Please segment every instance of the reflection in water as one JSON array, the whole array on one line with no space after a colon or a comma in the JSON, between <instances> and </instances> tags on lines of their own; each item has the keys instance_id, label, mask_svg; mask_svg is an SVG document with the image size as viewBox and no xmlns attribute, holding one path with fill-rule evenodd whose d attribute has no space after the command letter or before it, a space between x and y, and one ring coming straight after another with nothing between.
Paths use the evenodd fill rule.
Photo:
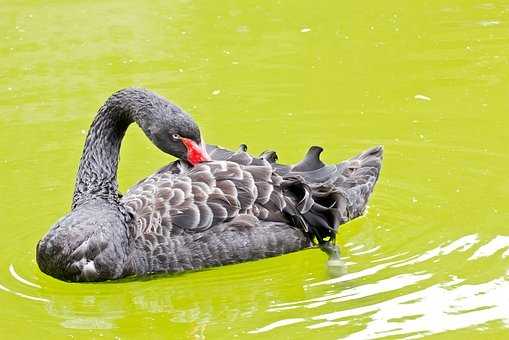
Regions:
<instances>
[{"instance_id":1,"label":"reflection in water","mask_svg":"<svg viewBox=\"0 0 509 340\"><path fill-rule=\"evenodd\" d=\"M504 236L498 235L492 240L488 243L479 248L468 260L474 260L482 257L486 257L491 256L500 250L506 248L508 248L502 255L503 258L509 256L509 236Z\"/></svg>"},{"instance_id":2,"label":"reflection in water","mask_svg":"<svg viewBox=\"0 0 509 340\"><path fill-rule=\"evenodd\" d=\"M114 328L114 323L113 323L104 319L106 318L111 318L110 316L90 317L80 317L76 316L75 318L71 318L63 321L61 324L64 328L77 329L84 329L82 330L91 329L110 329Z\"/></svg>"},{"instance_id":3,"label":"reflection in water","mask_svg":"<svg viewBox=\"0 0 509 340\"><path fill-rule=\"evenodd\" d=\"M333 259L329 259L327 262L327 267L329 276L334 277L339 277L345 275L347 272L347 267L352 264L348 262L345 262L341 257Z\"/></svg>"},{"instance_id":4,"label":"reflection in water","mask_svg":"<svg viewBox=\"0 0 509 340\"><path fill-rule=\"evenodd\" d=\"M341 326L356 323L359 318L363 317L363 329L345 336L346 339L371 339L389 336L404 335L421 336L485 324L490 321L500 320L509 325L509 300L501 297L509 296L509 283L507 279L508 272L503 276L483 283L469 284L457 276L449 274L442 283L433 285L432 274L424 272L391 276L373 283L365 283L349 288L338 286L339 291L334 293L329 289L323 296L291 302L272 304L266 312L276 312L305 309L309 310L317 308L321 309L328 304L336 304L341 310L341 304L347 301L357 300L360 304L369 297L369 301L376 301L377 295L387 297L390 292L394 297L363 306L302 318L290 318L276 321L251 331L251 333L262 333L297 323L305 323L308 329L317 329ZM449 243L437 247L408 259L378 264L369 268L337 278L318 282L308 285L309 288L327 285L334 289L338 284L373 275L383 270L405 267L409 269L424 261L437 261L456 252L465 252L480 241L478 235L467 235ZM509 247L509 237L499 235L478 248L467 260L470 261L484 257L492 256L502 249ZM499 256L505 259L509 250ZM395 258L391 255L387 260Z\"/></svg>"},{"instance_id":5,"label":"reflection in water","mask_svg":"<svg viewBox=\"0 0 509 340\"><path fill-rule=\"evenodd\" d=\"M400 267L409 265L413 265L432 259L441 255L447 255L455 251L459 251L463 252L467 250L479 241L477 235L467 235L449 244L432 249L417 257L401 263L395 265L392 267Z\"/></svg>"},{"instance_id":6,"label":"reflection in water","mask_svg":"<svg viewBox=\"0 0 509 340\"><path fill-rule=\"evenodd\" d=\"M307 308L314 308L319 307L329 302L341 302L350 300L363 298L369 296L395 290L408 286L416 284L417 282L431 278L432 274L402 274L375 283L367 284L343 290L339 293L327 295L322 297L291 303L284 303L276 305L268 310L272 312L279 311L283 309L306 307Z\"/></svg>"},{"instance_id":7,"label":"reflection in water","mask_svg":"<svg viewBox=\"0 0 509 340\"><path fill-rule=\"evenodd\" d=\"M142 319L147 325L141 332L149 334L153 323L163 320L172 327L179 325L191 326L193 334L201 334L211 324L216 323L218 314L234 326L258 313L277 300L302 295L303 287L293 287L286 279L285 266L278 264L272 258L264 261L187 274L166 277L162 276L154 279L131 281L127 280L102 284L75 284L61 283L60 288L56 289L43 287L37 291L45 293L45 298L33 298L46 303L45 307L47 314L57 319L62 328L77 330L98 330L115 329L124 323L126 318ZM302 268L302 281L306 281L310 271L317 263L304 261L293 265ZM13 269L9 271L14 279L24 284L22 288L35 290L37 285L26 285L23 279ZM21 297L29 296L0 285L0 289ZM324 266L325 260L319 250L315 249L321 260L319 265ZM216 275L220 269L222 275ZM294 254L299 257L303 254ZM131 311L128 316L127 310Z\"/></svg>"},{"instance_id":8,"label":"reflection in water","mask_svg":"<svg viewBox=\"0 0 509 340\"><path fill-rule=\"evenodd\" d=\"M321 315L312 318L313 321L321 321L307 327L315 329L335 325L338 320L355 316L370 314L368 322L363 330L349 335L345 339L369 339L393 335L402 335L416 333L421 335L437 333L452 330L483 324L489 321L502 320L509 325L509 300L500 297L509 296L509 286L507 281L503 279L493 280L483 284L473 285L464 285L457 287L450 287L463 282L457 279L449 282L433 286L423 290L385 301L381 303L340 312Z\"/></svg>"},{"instance_id":9,"label":"reflection in water","mask_svg":"<svg viewBox=\"0 0 509 340\"><path fill-rule=\"evenodd\" d=\"M214 270L205 272L146 281L114 283L101 285L115 295L118 286L133 285L138 287L125 290L124 298L113 306L108 295L102 296L95 293L82 295L80 300L71 303L61 292L51 292L20 276L11 264L8 270L11 276L25 287L47 293L46 297L38 297L0 285L0 290L22 298L45 303L48 314L59 317L61 327L78 330L93 329L97 330L116 329L126 316L125 311L127 306L136 306L136 314L149 314L155 317L166 315L171 324L193 324L193 333L205 335L210 324L214 324L216 316L220 315L234 324L264 310L268 313L294 313L296 317L286 317L252 330L248 333L264 333L303 324L309 331L354 324L360 317L364 320L362 329L346 335L346 339L372 339L386 336L405 335L419 336L474 326L497 320L509 323L509 300L500 298L509 295L507 275L479 283L469 283L462 277L449 273L436 285L433 274L424 270L419 271L418 265L425 262L434 263L471 250L471 257L460 257L464 262L473 263L484 258L497 256L503 260L507 255L509 244L509 237L500 235L472 249L480 240L479 235L471 234L433 248L422 253L405 258L400 254L382 257L369 249L359 253L365 246L350 244L350 258L365 256L365 251L374 256L371 267L337 277L321 280L311 277L303 279L302 291L311 291L327 287L322 295L289 302L281 302L296 294L285 282L282 268L274 268L267 272L255 272L253 277L246 275L237 276L234 271L220 279L212 275ZM150 283L165 281L165 286L153 291ZM356 307L344 309L345 303L357 300ZM392 274L395 269L405 268L406 273ZM366 279L375 275L385 277L376 281ZM185 280L192 285L184 288L180 284ZM235 278L235 290L228 283ZM190 291L196 294L189 303ZM72 285L89 288L94 285ZM314 310L318 311L316 315L308 314ZM225 272L235 267L224 267ZM309 264L302 271L310 270ZM327 308L332 312L323 313ZM89 312L83 311L85 305ZM188 278L197 278L189 282Z\"/></svg>"},{"instance_id":10,"label":"reflection in water","mask_svg":"<svg viewBox=\"0 0 509 340\"><path fill-rule=\"evenodd\" d=\"M255 272L253 277L246 275L237 276L231 267L222 268L226 275L221 279L211 275L215 270L192 274L139 282L112 283L103 285L110 293L103 296L99 295L92 288L92 294L84 294L79 301L70 302L61 292L51 292L20 276L11 264L8 269L11 277L28 289L48 293L43 297L38 297L0 285L0 290L22 298L45 303L48 313L59 318L62 327L75 330L86 329L104 330L117 328L124 318L127 306L136 306L136 314L143 315L147 313L156 317L166 315L171 324L193 324L193 333L205 335L209 325L214 324L217 314L235 324L264 310L268 313L294 313L296 317L286 317L255 329L250 329L249 333L265 333L288 327L302 325L311 331L354 324L360 318L364 319L362 329L344 336L348 339L372 339L386 336L407 335L420 336L484 324L495 319L509 324L509 300L500 297L509 296L509 286L506 273L501 277L478 283L468 283L465 278L449 273L436 285L433 274L424 270L419 271L418 265L425 262L435 263L469 250L473 253L469 257L461 256L462 262L471 263L490 257L505 258L509 247L509 237L500 235L479 245L473 250L474 245L481 243L479 235L471 234L433 248L418 255L402 258L401 254L383 257L385 262L380 261L380 256L373 251L372 267L325 280L303 276L303 291L311 291L327 287L322 295L288 302L276 302L287 300L296 295L295 289L285 284L284 273L279 267L267 272ZM112 306L109 294L115 295L117 288L124 285L135 285L126 291L122 299ZM366 256L355 252L364 247L351 243L351 257ZM165 281L165 286L153 291L150 283ZM353 308L342 309L350 301L357 301ZM394 270L404 268L407 273L391 274ZM375 275L385 278L374 281L366 279ZM184 288L180 284L185 280L192 285ZM235 290L228 283L235 278ZM88 288L95 285L71 285ZM189 302L190 292L197 293ZM319 314L309 315L314 309ZM302 271L310 270L309 264ZM84 306L88 307L88 312L83 311ZM333 309L326 313L322 311Z\"/></svg>"},{"instance_id":11,"label":"reflection in water","mask_svg":"<svg viewBox=\"0 0 509 340\"><path fill-rule=\"evenodd\" d=\"M267 332L280 327L294 324L299 323L305 321L305 319L301 318L296 318L292 319L286 319L277 321L266 326L253 331L248 332L254 334L258 333L262 333Z\"/></svg>"},{"instance_id":12,"label":"reflection in water","mask_svg":"<svg viewBox=\"0 0 509 340\"><path fill-rule=\"evenodd\" d=\"M363 277L372 275L392 265L399 263L399 261L391 262L377 265L357 272L351 273L335 278L324 281L309 284L309 287L319 286L355 280Z\"/></svg>"}]
</instances>

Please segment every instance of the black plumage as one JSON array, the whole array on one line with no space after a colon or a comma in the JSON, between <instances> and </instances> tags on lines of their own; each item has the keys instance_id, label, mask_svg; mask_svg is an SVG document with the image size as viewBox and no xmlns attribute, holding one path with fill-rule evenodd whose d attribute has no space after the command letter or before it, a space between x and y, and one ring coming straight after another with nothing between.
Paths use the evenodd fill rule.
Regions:
<instances>
[{"instance_id":1,"label":"black plumage","mask_svg":"<svg viewBox=\"0 0 509 340\"><path fill-rule=\"evenodd\" d=\"M325 247L334 243L338 226L362 214L379 175L382 158L382 147L373 148L354 158L336 165L325 165L319 158L322 148L314 146L310 148L303 161L293 166L278 164L276 152L267 151L258 157L249 156L245 144L234 152L212 145L206 147L212 160L192 166L185 161L185 149L164 139L176 132L193 139L197 144L201 143L200 131L190 117L177 107L149 91L137 89L127 89L115 93L101 108L89 131L78 173L71 212L58 221L38 244L37 261L42 271L60 279L72 281L96 281L163 272L172 273L259 259L291 252L311 246L315 243ZM122 198L117 191L116 174L121 140L129 124L133 121L137 122L147 135L159 148L180 158L134 186Z\"/></svg>"}]
</instances>

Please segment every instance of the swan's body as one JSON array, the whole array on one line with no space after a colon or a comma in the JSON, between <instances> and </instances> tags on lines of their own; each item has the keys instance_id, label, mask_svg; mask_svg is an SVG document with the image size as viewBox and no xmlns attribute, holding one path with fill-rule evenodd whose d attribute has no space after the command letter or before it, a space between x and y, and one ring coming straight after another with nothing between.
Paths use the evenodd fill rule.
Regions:
<instances>
[{"instance_id":1,"label":"swan's body","mask_svg":"<svg viewBox=\"0 0 509 340\"><path fill-rule=\"evenodd\" d=\"M38 245L37 258L41 270L57 278L74 281L95 281L165 272L178 272L259 259L291 252L311 246L315 240L321 245L333 243L337 226L362 214L378 177L381 165L382 149L377 147L338 165L325 165L318 159L322 148L312 147L303 162L293 166L277 165L275 153L269 152L256 159L245 152L245 147L234 153L214 146L206 146L212 160L191 166L186 161L176 161L134 186L121 199L117 191L116 173L120 143L125 130L131 121L137 121L154 143L164 151L186 160L186 150L165 142L166 129L187 136L199 145L201 141L197 128L187 115L164 99L144 90L126 89L112 96L99 112L90 130L78 173L72 211L57 222Z\"/></svg>"}]
</instances>

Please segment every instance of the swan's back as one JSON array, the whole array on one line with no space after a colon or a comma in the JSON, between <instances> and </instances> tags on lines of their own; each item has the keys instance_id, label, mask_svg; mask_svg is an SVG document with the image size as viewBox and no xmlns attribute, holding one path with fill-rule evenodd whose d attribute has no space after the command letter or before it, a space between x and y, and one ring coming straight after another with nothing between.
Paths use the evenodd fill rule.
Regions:
<instances>
[{"instance_id":1,"label":"swan's back","mask_svg":"<svg viewBox=\"0 0 509 340\"><path fill-rule=\"evenodd\" d=\"M149 177L128 191L122 200L130 213L134 216L136 229L134 235L138 237L151 233L160 233L164 230L171 236L177 236L186 233L196 233L203 232L216 225L230 221L240 215L246 214L263 219L268 217L267 208L271 208L271 212L280 215L272 217L282 220L281 211L284 205L284 199L281 190L274 190L282 181L282 177L275 173L268 162L262 162L262 164L245 166L235 162L227 161L213 161L200 164L190 169L185 170L180 173L172 173L168 171L161 172Z\"/></svg>"},{"instance_id":2,"label":"swan's back","mask_svg":"<svg viewBox=\"0 0 509 340\"><path fill-rule=\"evenodd\" d=\"M213 161L188 168L178 161L171 164L139 183L125 194L122 201L133 218L130 224L130 233L138 250L132 257L132 274L151 272L176 272L245 261L283 254L310 246L314 240L321 244L334 241L338 226L362 214L380 171L382 156L382 148L374 148L352 159L336 165L325 165L318 159L322 148L312 147L302 162L292 166L276 164L277 156L274 152L266 152L257 158L250 156L243 147L235 153L215 146L209 146L208 151Z\"/></svg>"}]
</instances>

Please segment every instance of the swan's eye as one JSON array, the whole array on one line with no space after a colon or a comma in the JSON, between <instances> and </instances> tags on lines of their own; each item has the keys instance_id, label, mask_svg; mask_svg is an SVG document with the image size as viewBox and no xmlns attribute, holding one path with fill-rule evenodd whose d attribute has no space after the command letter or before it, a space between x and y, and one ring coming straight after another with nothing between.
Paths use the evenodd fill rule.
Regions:
<instances>
[{"instance_id":1,"label":"swan's eye","mask_svg":"<svg viewBox=\"0 0 509 340\"><path fill-rule=\"evenodd\" d=\"M178 134L173 134L172 137L174 140L180 140L181 138L182 137Z\"/></svg>"}]
</instances>

